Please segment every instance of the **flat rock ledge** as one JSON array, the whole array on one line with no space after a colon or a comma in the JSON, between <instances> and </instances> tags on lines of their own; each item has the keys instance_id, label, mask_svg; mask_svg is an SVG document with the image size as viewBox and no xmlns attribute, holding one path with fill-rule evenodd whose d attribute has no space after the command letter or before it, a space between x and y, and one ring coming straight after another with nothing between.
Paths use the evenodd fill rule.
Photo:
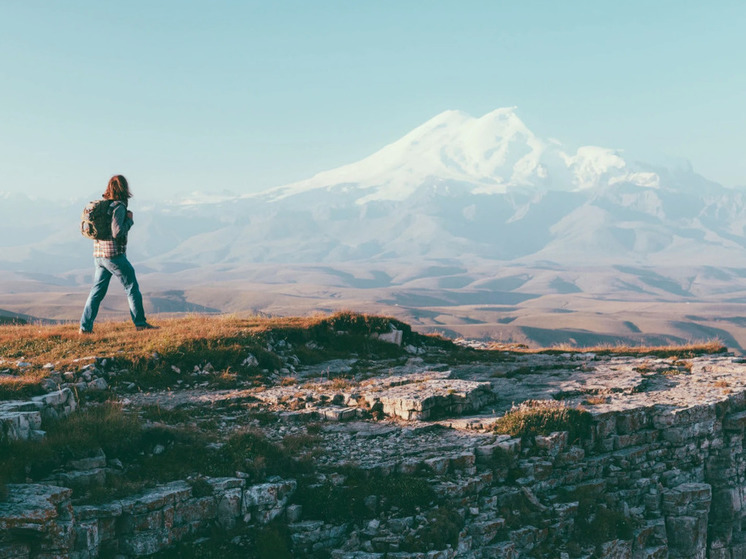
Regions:
<instances>
[{"instance_id":1,"label":"flat rock ledge","mask_svg":"<svg viewBox=\"0 0 746 559\"><path fill-rule=\"evenodd\" d=\"M356 417L361 414L356 411L377 410L388 416L408 420L425 420L477 412L495 399L491 383L454 378L451 372L425 371L381 379L373 379L363 382L351 389L334 389L334 383L319 383L308 387L282 386L255 393L254 397L266 403L293 409L302 409L339 419ZM333 410L318 410L324 403L348 410L340 410L342 417L335 417Z\"/></svg>"}]
</instances>

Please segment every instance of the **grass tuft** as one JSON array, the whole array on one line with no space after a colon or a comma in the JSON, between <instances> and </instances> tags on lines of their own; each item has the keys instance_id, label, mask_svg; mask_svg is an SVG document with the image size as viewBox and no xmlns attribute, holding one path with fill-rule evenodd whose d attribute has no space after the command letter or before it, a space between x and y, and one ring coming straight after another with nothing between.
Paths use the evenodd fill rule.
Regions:
<instances>
[{"instance_id":1,"label":"grass tuft","mask_svg":"<svg viewBox=\"0 0 746 559\"><path fill-rule=\"evenodd\" d=\"M271 475L290 477L309 471L307 463L294 458L291 450L268 440L260 432L240 431L221 441L218 433L206 433L194 427L176 427L163 424L146 424L134 413L129 413L118 404L107 402L100 405L91 405L77 413L49 424L46 437L39 441L13 441L0 444L0 497L4 496L6 484L42 480L71 460L93 456L102 449L108 461L117 458L125 468L119 475L107 479L106 487L74 488L74 498L88 502L101 502L130 494L147 485L187 478L234 476L238 470L251 482L258 482ZM310 435L303 439L286 441L292 450L309 449L316 443L316 437ZM196 481L194 487L197 492L208 489Z\"/></svg>"},{"instance_id":2,"label":"grass tuft","mask_svg":"<svg viewBox=\"0 0 746 559\"><path fill-rule=\"evenodd\" d=\"M577 347L566 345L560 345L545 349L535 350L535 353L546 354L577 353L594 353L598 355L621 355L635 357L649 357L667 358L672 357L681 359L690 358L702 355L717 354L727 352L727 347L719 340L709 340L702 342L698 342L682 345L652 346L632 346L628 345L606 346Z\"/></svg>"},{"instance_id":3,"label":"grass tuft","mask_svg":"<svg viewBox=\"0 0 746 559\"><path fill-rule=\"evenodd\" d=\"M724 353L728 350L721 340L716 339L680 345L652 346L612 345L588 346L575 346L567 344L560 344L547 348L529 348L524 345L507 345L496 342L488 345L489 350L513 353L557 355L567 353L571 354L586 353L593 353L601 356L616 355L620 356L641 357L677 358L682 359L705 355Z\"/></svg>"},{"instance_id":4,"label":"grass tuft","mask_svg":"<svg viewBox=\"0 0 746 559\"><path fill-rule=\"evenodd\" d=\"M553 432L568 431L570 440L573 441L588 437L591 431L592 421L592 415L584 409L569 407L560 402L548 401L529 400L513 408L494 423L494 430L499 433L526 439L538 435L548 435Z\"/></svg>"}]
</instances>

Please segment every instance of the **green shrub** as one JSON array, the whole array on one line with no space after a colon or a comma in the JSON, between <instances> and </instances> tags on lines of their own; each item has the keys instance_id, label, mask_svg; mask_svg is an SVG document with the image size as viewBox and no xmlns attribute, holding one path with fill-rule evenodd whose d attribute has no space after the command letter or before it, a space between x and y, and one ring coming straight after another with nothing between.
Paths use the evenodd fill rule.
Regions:
<instances>
[{"instance_id":1,"label":"green shrub","mask_svg":"<svg viewBox=\"0 0 746 559\"><path fill-rule=\"evenodd\" d=\"M353 353L363 357L374 355L378 357L396 357L403 354L402 348L394 344L383 342L374 338L374 334L381 334L390 332L392 327L402 331L404 343L413 337L411 327L392 318L359 314L347 312L341 312L319 321L310 327L308 334L313 341L323 345L326 359L349 355Z\"/></svg>"},{"instance_id":2,"label":"green shrub","mask_svg":"<svg viewBox=\"0 0 746 559\"><path fill-rule=\"evenodd\" d=\"M237 470L247 473L251 482L260 481L269 475L288 477L303 471L306 465L295 460L286 450L266 439L262 434L252 431L241 432L233 435L219 448L207 450L205 446L216 441L203 432L192 429L175 428L163 426L158 426L144 430L141 437L141 444L144 449L152 450L158 443L166 448L161 454L146 454L130 466L127 475L130 479L155 479L162 481L182 479L195 474L213 477L233 476Z\"/></svg>"}]
</instances>

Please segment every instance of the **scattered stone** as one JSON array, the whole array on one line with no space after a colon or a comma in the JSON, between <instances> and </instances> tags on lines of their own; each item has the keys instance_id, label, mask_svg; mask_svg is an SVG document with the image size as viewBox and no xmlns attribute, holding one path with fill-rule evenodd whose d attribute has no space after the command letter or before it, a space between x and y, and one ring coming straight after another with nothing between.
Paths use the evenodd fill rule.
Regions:
<instances>
[{"instance_id":1,"label":"scattered stone","mask_svg":"<svg viewBox=\"0 0 746 559\"><path fill-rule=\"evenodd\" d=\"M87 389L98 390L106 390L109 386L107 382L104 378L99 377L92 380L87 384Z\"/></svg>"},{"instance_id":2,"label":"scattered stone","mask_svg":"<svg viewBox=\"0 0 746 559\"><path fill-rule=\"evenodd\" d=\"M374 337L382 341L394 344L399 346L402 344L403 334L403 330L394 329L392 328L391 332L374 335Z\"/></svg>"},{"instance_id":3,"label":"scattered stone","mask_svg":"<svg viewBox=\"0 0 746 559\"><path fill-rule=\"evenodd\" d=\"M40 383L41 388L48 392L60 389L57 383L53 380L49 378L44 378Z\"/></svg>"}]
</instances>

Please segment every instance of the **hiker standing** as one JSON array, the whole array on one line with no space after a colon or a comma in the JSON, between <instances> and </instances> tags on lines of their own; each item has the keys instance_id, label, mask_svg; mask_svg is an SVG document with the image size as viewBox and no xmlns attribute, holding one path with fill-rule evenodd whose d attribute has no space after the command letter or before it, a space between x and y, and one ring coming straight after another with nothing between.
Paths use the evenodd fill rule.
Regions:
<instances>
[{"instance_id":1,"label":"hiker standing","mask_svg":"<svg viewBox=\"0 0 746 559\"><path fill-rule=\"evenodd\" d=\"M112 275L117 275L126 292L132 320L137 330L158 329L146 321L141 294L134 269L126 257L127 234L133 223L133 213L127 209L128 200L131 196L127 181L123 175L115 175L109 181L101 205L101 211L107 211L104 220L103 233L90 234L84 230L83 235L94 238L94 249L93 253L95 264L94 282L86 303L80 322L80 334L90 334L101 303L106 294ZM110 223L110 233L108 227Z\"/></svg>"}]
</instances>

